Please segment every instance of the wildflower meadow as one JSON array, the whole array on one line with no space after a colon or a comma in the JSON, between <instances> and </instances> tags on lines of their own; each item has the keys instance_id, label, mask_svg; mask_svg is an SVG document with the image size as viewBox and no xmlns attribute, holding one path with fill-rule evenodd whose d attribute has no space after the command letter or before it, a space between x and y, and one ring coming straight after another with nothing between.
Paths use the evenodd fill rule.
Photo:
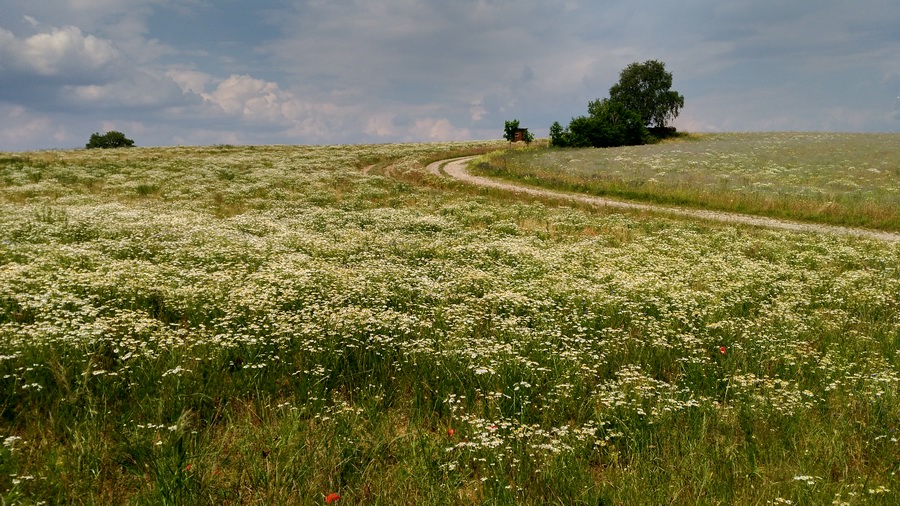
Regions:
<instances>
[{"instance_id":1,"label":"wildflower meadow","mask_svg":"<svg viewBox=\"0 0 900 506\"><path fill-rule=\"evenodd\" d=\"M832 504L897 504L900 500L900 243L857 237L788 232L554 203L466 185L426 172L428 161L505 148L503 142L353 146L226 146L0 153L0 501L4 504ZM669 167L702 155L671 154L697 148L690 140L644 147L621 156ZM882 164L871 153L866 163L894 178L870 180L880 207L896 199L896 158ZM818 150L792 138L803 154L798 164L810 171ZM745 138L735 134L714 157L745 149ZM575 156L530 148L509 156ZM755 184L768 178L743 167Z\"/></svg>"},{"instance_id":2,"label":"wildflower meadow","mask_svg":"<svg viewBox=\"0 0 900 506\"><path fill-rule=\"evenodd\" d=\"M900 231L900 134L798 133L730 133L726 134L686 134L673 141L656 144L608 149L516 150L498 152L479 167L482 173L548 187L663 204L730 211L821 223Z\"/></svg>"}]
</instances>

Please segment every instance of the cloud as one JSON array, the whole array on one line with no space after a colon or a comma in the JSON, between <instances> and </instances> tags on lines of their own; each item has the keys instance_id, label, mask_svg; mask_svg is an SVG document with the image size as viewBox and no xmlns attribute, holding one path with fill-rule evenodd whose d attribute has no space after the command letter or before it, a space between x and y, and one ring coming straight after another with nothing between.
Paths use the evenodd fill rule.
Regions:
<instances>
[{"instance_id":1,"label":"cloud","mask_svg":"<svg viewBox=\"0 0 900 506\"><path fill-rule=\"evenodd\" d=\"M471 138L471 133L469 129L455 127L448 119L444 118L437 119L433 118L426 118L416 121L412 131L410 131L410 137L418 139L423 137L431 141L459 141L466 140Z\"/></svg>"},{"instance_id":2,"label":"cloud","mask_svg":"<svg viewBox=\"0 0 900 506\"><path fill-rule=\"evenodd\" d=\"M119 61L120 54L111 41L84 34L79 28L72 26L66 26L59 28L54 27L47 31L35 34L26 38L18 38L10 31L0 28L0 54L1 76L8 77L13 74L51 78L57 78L62 81L73 82L89 81L94 79Z\"/></svg>"},{"instance_id":3,"label":"cloud","mask_svg":"<svg viewBox=\"0 0 900 506\"><path fill-rule=\"evenodd\" d=\"M114 41L85 33L76 26L48 26L31 17L25 17L25 21L37 32L20 38L7 29L0 29L0 100L29 105L29 109L56 112L70 111L83 113L88 110L115 111L119 114L131 114L137 107L158 110L202 101L199 97L184 93L171 78L151 65L140 65L118 48Z\"/></svg>"},{"instance_id":4,"label":"cloud","mask_svg":"<svg viewBox=\"0 0 900 506\"><path fill-rule=\"evenodd\" d=\"M455 126L448 118L430 117L421 117L413 119L405 113L400 115L389 112L381 112L368 117L363 133L373 142L382 142L386 140L407 142L420 141L442 141L465 140L471 139L473 135L472 129Z\"/></svg>"},{"instance_id":5,"label":"cloud","mask_svg":"<svg viewBox=\"0 0 900 506\"><path fill-rule=\"evenodd\" d=\"M174 68L167 71L167 76L179 85L185 93L191 93L200 95L204 93L208 85L212 80L212 76L204 72L191 69L184 69Z\"/></svg>"},{"instance_id":6,"label":"cloud","mask_svg":"<svg viewBox=\"0 0 900 506\"><path fill-rule=\"evenodd\" d=\"M277 83L245 75L231 75L223 79L198 71L188 70L172 70L168 75L180 86L183 93L197 96L203 100L203 106L193 111L207 117L227 119L236 127L242 125L246 128L261 128L267 131L279 130L285 138L305 138L315 141L324 140L353 121L358 112L351 107L337 105L330 102L304 100L293 93L282 89Z\"/></svg>"},{"instance_id":7,"label":"cloud","mask_svg":"<svg viewBox=\"0 0 900 506\"><path fill-rule=\"evenodd\" d=\"M296 112L303 107L292 95L281 90L277 83L269 82L246 75L233 75L219 83L213 92L204 96L223 109L226 113L240 116L251 121L270 122L279 122L290 121Z\"/></svg>"},{"instance_id":8,"label":"cloud","mask_svg":"<svg viewBox=\"0 0 900 506\"><path fill-rule=\"evenodd\" d=\"M333 90L348 90L367 96L424 103L439 96L469 101L485 90L472 90L475 86L491 88L507 86L502 80L509 76L520 79L524 67L534 58L541 58L554 42L541 37L548 32L541 25L557 26L564 22L563 2L551 0L542 2L501 0L454 3L431 1L387 0L383 2L346 1L330 2L294 2L291 9L279 13L272 21L281 33L262 48L290 76L297 76ZM396 93L403 88L407 93Z\"/></svg>"},{"instance_id":9,"label":"cloud","mask_svg":"<svg viewBox=\"0 0 900 506\"><path fill-rule=\"evenodd\" d=\"M84 31L92 33L103 33L105 37L118 39L128 35L122 31L125 27L138 30L130 35L139 35L145 33L145 20L152 14L154 9L170 4L170 0L47 0L39 2L32 0L4 0L4 16L10 19L22 19L34 25L44 22L55 26L66 25L78 26ZM198 2L194 0L179 0L178 5L186 7Z\"/></svg>"},{"instance_id":10,"label":"cloud","mask_svg":"<svg viewBox=\"0 0 900 506\"><path fill-rule=\"evenodd\" d=\"M63 87L61 95L64 100L75 106L97 110L127 110L141 108L156 110L199 103L203 100L198 95L183 92L181 87L167 75L155 75L145 71L135 69L109 83Z\"/></svg>"},{"instance_id":11,"label":"cloud","mask_svg":"<svg viewBox=\"0 0 900 506\"><path fill-rule=\"evenodd\" d=\"M48 117L30 113L25 107L13 105L5 105L0 102L0 116L7 119L0 124L0 146L12 146L27 145L37 142L46 142L48 138L58 142L64 142L68 140L68 136L65 130Z\"/></svg>"},{"instance_id":12,"label":"cloud","mask_svg":"<svg viewBox=\"0 0 900 506\"><path fill-rule=\"evenodd\" d=\"M42 138L82 146L82 131L114 124L140 130L138 144L227 142L234 143L335 143L500 138L504 121L516 118L538 135L545 135L548 125L585 113L588 101L605 96L625 65L650 59L664 60L686 102L676 125L693 130L820 129L896 130L900 43L894 34L900 20L900 4L893 0L825 1L813 8L771 0L743 3L696 0L675 4L661 0L607 0L593 3L574 0L383 0L260 0L254 3L199 0L5 0L0 25L0 107L17 113L16 119L0 117L3 145L28 146L27 134L12 135L17 120L40 146Z\"/></svg>"}]
</instances>

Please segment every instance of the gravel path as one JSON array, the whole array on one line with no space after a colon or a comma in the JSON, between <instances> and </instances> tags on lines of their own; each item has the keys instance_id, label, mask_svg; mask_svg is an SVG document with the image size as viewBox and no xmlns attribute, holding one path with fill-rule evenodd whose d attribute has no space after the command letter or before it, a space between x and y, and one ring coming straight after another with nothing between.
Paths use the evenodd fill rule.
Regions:
<instances>
[{"instance_id":1,"label":"gravel path","mask_svg":"<svg viewBox=\"0 0 900 506\"><path fill-rule=\"evenodd\" d=\"M601 197L529 187L470 174L467 170L467 164L475 157L470 156L439 161L427 165L427 171L437 175L445 175L470 184L528 195L557 198L606 207L654 212L697 219L794 231L858 236L892 242L900 241L900 234L888 232L856 228L798 222L727 212L698 210L614 200Z\"/></svg>"}]
</instances>

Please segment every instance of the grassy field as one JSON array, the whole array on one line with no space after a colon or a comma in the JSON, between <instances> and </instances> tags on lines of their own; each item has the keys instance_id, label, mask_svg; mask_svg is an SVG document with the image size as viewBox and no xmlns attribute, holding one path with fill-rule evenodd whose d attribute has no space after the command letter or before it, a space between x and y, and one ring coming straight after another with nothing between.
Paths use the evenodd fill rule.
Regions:
<instances>
[{"instance_id":1,"label":"grassy field","mask_svg":"<svg viewBox=\"0 0 900 506\"><path fill-rule=\"evenodd\" d=\"M555 206L462 185L424 172L426 161L503 146L487 143L376 146L151 148L0 154L0 502L10 504L327 504L398 504L897 504L900 500L900 243L736 227L646 215ZM364 174L360 167L391 163L393 177ZM706 140L640 149L697 150ZM738 155L747 149L735 136L727 139Z\"/></svg>"},{"instance_id":2,"label":"grassy field","mask_svg":"<svg viewBox=\"0 0 900 506\"><path fill-rule=\"evenodd\" d=\"M768 133L691 135L659 144L608 149L549 150L540 148L499 152L480 166L480 173L546 187L663 204L730 211L837 225L845 225L897 231L900 227L900 134Z\"/></svg>"}]
</instances>

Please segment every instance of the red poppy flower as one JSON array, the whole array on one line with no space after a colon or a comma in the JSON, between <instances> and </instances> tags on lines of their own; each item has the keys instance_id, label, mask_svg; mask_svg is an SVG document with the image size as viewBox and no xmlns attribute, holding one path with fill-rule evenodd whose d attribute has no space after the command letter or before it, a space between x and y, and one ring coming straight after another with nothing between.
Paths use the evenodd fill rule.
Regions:
<instances>
[{"instance_id":1,"label":"red poppy flower","mask_svg":"<svg viewBox=\"0 0 900 506\"><path fill-rule=\"evenodd\" d=\"M455 430L453 428L449 428L447 431L448 436L452 437L455 433Z\"/></svg>"},{"instance_id":2,"label":"red poppy flower","mask_svg":"<svg viewBox=\"0 0 900 506\"><path fill-rule=\"evenodd\" d=\"M726 353L727 348L724 346L720 346L719 349L719 353L723 355L727 354Z\"/></svg>"},{"instance_id":3,"label":"red poppy flower","mask_svg":"<svg viewBox=\"0 0 900 506\"><path fill-rule=\"evenodd\" d=\"M325 498L325 503L327 504L331 504L336 502L342 497L337 493L329 493Z\"/></svg>"}]
</instances>

